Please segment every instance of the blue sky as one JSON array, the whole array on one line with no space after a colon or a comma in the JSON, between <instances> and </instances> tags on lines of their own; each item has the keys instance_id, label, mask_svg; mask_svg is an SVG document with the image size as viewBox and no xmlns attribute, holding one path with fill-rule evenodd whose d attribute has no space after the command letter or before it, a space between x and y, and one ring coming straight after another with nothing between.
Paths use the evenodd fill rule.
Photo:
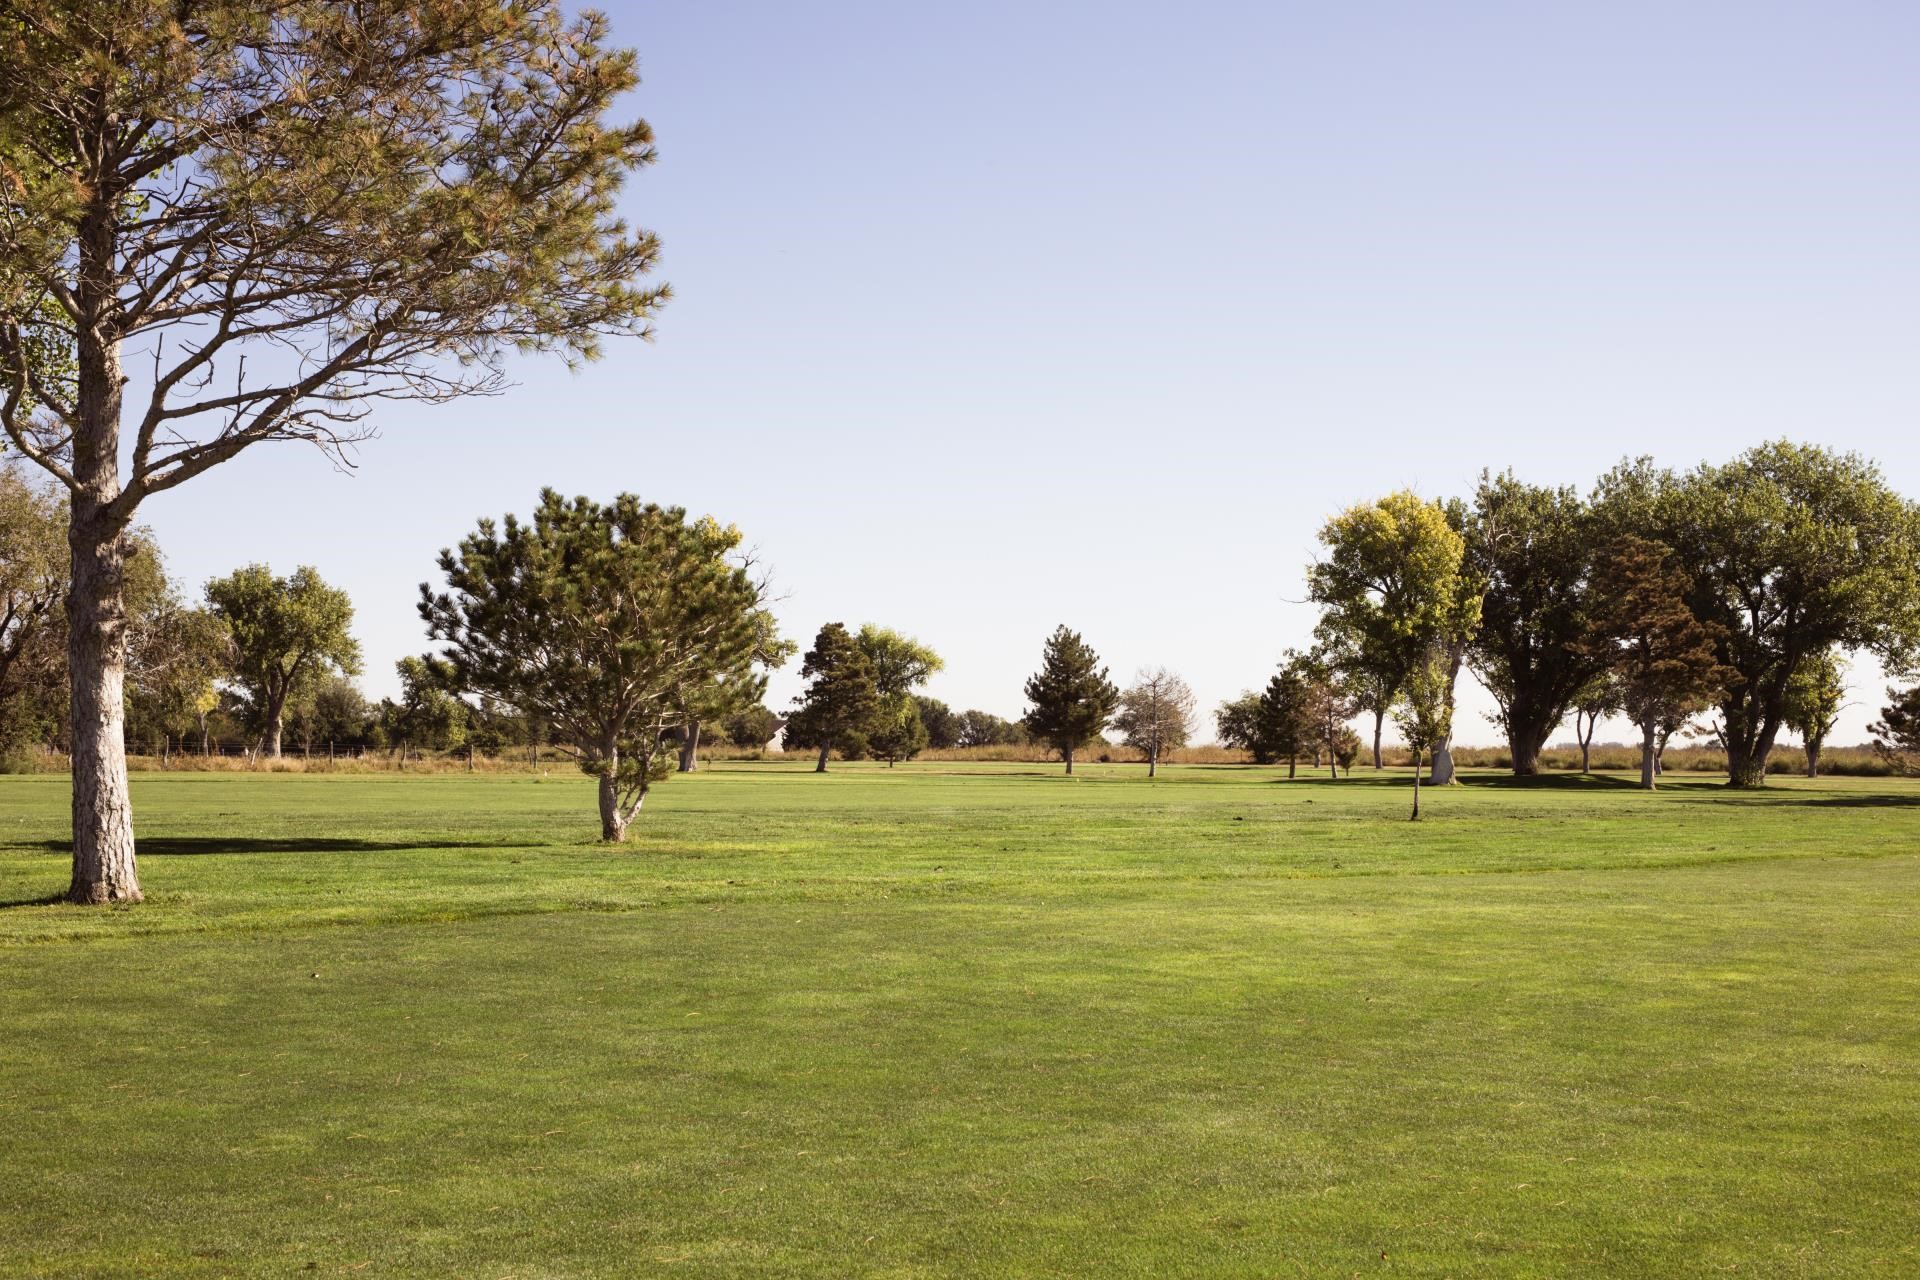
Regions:
<instances>
[{"instance_id":1,"label":"blue sky","mask_svg":"<svg viewBox=\"0 0 1920 1280\"><path fill-rule=\"evenodd\" d=\"M1874 455L1902 491L1920 495L1920 74L1920 9L1900 5L1104 4L682 3L608 5L618 40L640 50L644 82L629 106L656 126L661 162L631 182L625 208L666 242L661 277L676 289L653 345L623 344L583 371L522 361L508 395L436 408L385 407L351 477L294 445L257 450L144 508L179 574L192 584L248 561L312 565L354 595L373 693L390 692L392 662L425 644L412 604L436 554L483 514L528 509L541 484L604 497L624 489L740 524L776 571L786 631L804 642L824 620L878 621L921 636L949 660L930 693L1013 716L1045 635L1059 621L1081 630L1121 677L1162 662L1186 675L1206 705L1264 682L1281 651L1311 630L1302 579L1319 523L1337 507L1407 485L1434 496L1465 492L1482 466L1582 486L1625 454L1685 465L1783 435ZM1882 683L1866 666L1838 741L1861 739ZM1459 736L1491 743L1484 694L1469 691ZM777 706L799 687L792 667L774 685Z\"/></svg>"}]
</instances>

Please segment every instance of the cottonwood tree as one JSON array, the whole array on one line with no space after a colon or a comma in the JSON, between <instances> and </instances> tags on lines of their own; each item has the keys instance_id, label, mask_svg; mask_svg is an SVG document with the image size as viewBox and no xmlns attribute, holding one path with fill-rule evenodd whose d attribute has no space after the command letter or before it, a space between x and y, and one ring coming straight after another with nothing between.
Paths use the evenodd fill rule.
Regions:
<instances>
[{"instance_id":1,"label":"cottonwood tree","mask_svg":"<svg viewBox=\"0 0 1920 1280\"><path fill-rule=\"evenodd\" d=\"M921 721L927 732L927 746L933 749L947 749L959 745L960 717L943 701L922 695L915 695L914 699L918 708Z\"/></svg>"},{"instance_id":2,"label":"cottonwood tree","mask_svg":"<svg viewBox=\"0 0 1920 1280\"><path fill-rule=\"evenodd\" d=\"M198 727L205 748L205 716L218 705L218 684L234 675L232 637L227 627L211 610L188 607L164 580L149 601L141 602L138 592L129 592L130 601L127 649L127 688L131 726L138 722L159 735L162 759L170 753L172 737Z\"/></svg>"},{"instance_id":3,"label":"cottonwood tree","mask_svg":"<svg viewBox=\"0 0 1920 1280\"><path fill-rule=\"evenodd\" d=\"M528 523L508 514L499 525L489 518L438 559L448 590L422 585L420 611L431 638L442 642L451 687L503 703L543 726L549 743L573 757L596 782L603 840L623 842L651 787L668 771L662 732L681 723L688 700L705 684L736 677L763 645L763 587L739 560L740 531L623 493L606 505L581 497L568 500L548 488Z\"/></svg>"},{"instance_id":4,"label":"cottonwood tree","mask_svg":"<svg viewBox=\"0 0 1920 1280\"><path fill-rule=\"evenodd\" d=\"M1162 666L1137 672L1134 685L1120 695L1112 726L1122 734L1124 742L1146 753L1149 778L1156 776L1158 761L1164 752L1186 745L1191 729L1195 699L1191 688L1177 675Z\"/></svg>"},{"instance_id":5,"label":"cottonwood tree","mask_svg":"<svg viewBox=\"0 0 1920 1280\"><path fill-rule=\"evenodd\" d=\"M360 649L350 632L354 609L346 593L325 583L311 566L302 566L288 577L276 577L267 566L254 564L206 584L205 592L212 614L226 628L231 643L233 678L247 696L259 734L259 749L264 756L280 758L285 714L290 698L310 691L329 675L356 675L360 669Z\"/></svg>"},{"instance_id":6,"label":"cottonwood tree","mask_svg":"<svg viewBox=\"0 0 1920 1280\"><path fill-rule=\"evenodd\" d=\"M979 709L970 709L958 714L956 745L965 748L1020 745L1028 741L1028 733L1023 725Z\"/></svg>"},{"instance_id":7,"label":"cottonwood tree","mask_svg":"<svg viewBox=\"0 0 1920 1280\"><path fill-rule=\"evenodd\" d=\"M875 758L885 760L890 768L899 760L911 759L928 746L929 735L916 702L911 694L880 695L877 709L867 732L868 749Z\"/></svg>"},{"instance_id":8,"label":"cottonwood tree","mask_svg":"<svg viewBox=\"0 0 1920 1280\"><path fill-rule=\"evenodd\" d=\"M1779 440L1756 448L1723 465L1704 465L1679 476L1643 460L1621 464L1603 480L1600 497L1616 526L1665 543L1692 583L1687 602L1701 622L1717 627L1717 657L1731 672L1717 701L1718 727L1729 759L1729 786L1764 786L1768 759L1786 717L1793 674L1807 658L1832 650L1874 653L1888 669L1903 669L1920 645L1920 508L1891 489L1875 464L1856 455Z\"/></svg>"},{"instance_id":9,"label":"cottonwood tree","mask_svg":"<svg viewBox=\"0 0 1920 1280\"><path fill-rule=\"evenodd\" d=\"M64 494L34 483L16 467L0 468L0 738L11 738L16 727L15 703L49 663L35 658L58 657L46 642L59 629L68 579Z\"/></svg>"},{"instance_id":10,"label":"cottonwood tree","mask_svg":"<svg viewBox=\"0 0 1920 1280\"><path fill-rule=\"evenodd\" d=\"M734 746L762 751L779 734L785 723L784 718L757 703L731 713L722 724L728 740Z\"/></svg>"},{"instance_id":11,"label":"cottonwood tree","mask_svg":"<svg viewBox=\"0 0 1920 1280\"><path fill-rule=\"evenodd\" d=\"M1658 737L1663 723L1683 723L1719 695L1731 672L1717 661L1718 629L1696 617L1687 602L1693 584L1665 545L1629 535L1612 542L1600 555L1591 618L1590 651L1606 660L1614 673L1620 707L1642 730L1641 787L1655 790Z\"/></svg>"},{"instance_id":12,"label":"cottonwood tree","mask_svg":"<svg viewBox=\"0 0 1920 1280\"><path fill-rule=\"evenodd\" d=\"M876 688L883 697L895 697L911 693L944 668L944 660L930 647L893 629L864 623L854 639L870 663Z\"/></svg>"},{"instance_id":13,"label":"cottonwood tree","mask_svg":"<svg viewBox=\"0 0 1920 1280\"><path fill-rule=\"evenodd\" d=\"M1407 679L1438 653L1446 657L1448 700L1469 642L1478 627L1481 589L1465 558L1466 542L1458 527L1465 515L1406 491L1350 508L1329 520L1319 534L1326 556L1308 570L1309 596L1324 609L1316 631L1324 653L1362 687L1403 696ZM1430 745L1436 754L1435 781L1451 779L1450 756L1445 739Z\"/></svg>"},{"instance_id":14,"label":"cottonwood tree","mask_svg":"<svg viewBox=\"0 0 1920 1280\"><path fill-rule=\"evenodd\" d=\"M787 723L784 741L791 747L817 749L816 772L826 772L831 751L857 743L857 749L864 753L868 735L882 703L870 659L843 623L824 624L804 658L801 675L811 682L796 702L796 709Z\"/></svg>"},{"instance_id":15,"label":"cottonwood tree","mask_svg":"<svg viewBox=\"0 0 1920 1280\"><path fill-rule=\"evenodd\" d=\"M1413 758L1413 797L1410 821L1420 820L1422 762L1436 746L1447 741L1452 733L1453 697L1453 654L1446 645L1435 641L1408 671L1395 712L1396 724Z\"/></svg>"},{"instance_id":16,"label":"cottonwood tree","mask_svg":"<svg viewBox=\"0 0 1920 1280\"><path fill-rule=\"evenodd\" d=\"M1548 488L1521 483L1511 473L1482 473L1466 522L1467 560L1483 586L1480 625L1466 651L1466 663L1497 703L1496 723L1507 735L1513 772L1519 777L1538 774L1540 752L1582 692L1601 671L1600 661L1585 648L1591 560L1598 524L1589 505L1571 488Z\"/></svg>"},{"instance_id":17,"label":"cottonwood tree","mask_svg":"<svg viewBox=\"0 0 1920 1280\"><path fill-rule=\"evenodd\" d=\"M1591 679L1574 696L1571 703L1575 716L1575 731L1581 754L1581 771L1583 775L1591 773L1590 755L1591 745L1599 721L1606 716L1616 713L1621 709L1618 684L1611 667L1607 668Z\"/></svg>"},{"instance_id":18,"label":"cottonwood tree","mask_svg":"<svg viewBox=\"0 0 1920 1280\"><path fill-rule=\"evenodd\" d=\"M400 696L396 699L383 699L374 710L375 720L381 734L404 767L410 753L426 750L451 751L466 743L470 709L451 690L457 678L453 664L443 659L408 656L395 663L400 684Z\"/></svg>"},{"instance_id":19,"label":"cottonwood tree","mask_svg":"<svg viewBox=\"0 0 1920 1280\"><path fill-rule=\"evenodd\" d=\"M1072 775L1076 750L1094 740L1112 719L1120 694L1095 652L1075 633L1062 624L1045 642L1041 669L1026 681L1025 694L1030 706L1022 721L1029 733L1061 754L1067 774Z\"/></svg>"},{"instance_id":20,"label":"cottonwood tree","mask_svg":"<svg viewBox=\"0 0 1920 1280\"><path fill-rule=\"evenodd\" d=\"M1259 725L1261 694L1253 691L1243 691L1238 697L1220 703L1214 714L1216 739L1221 745L1248 751L1257 765L1271 763L1260 740Z\"/></svg>"},{"instance_id":21,"label":"cottonwood tree","mask_svg":"<svg viewBox=\"0 0 1920 1280\"><path fill-rule=\"evenodd\" d=\"M547 350L591 358L604 334L643 334L665 291L633 284L656 261L658 244L612 216L623 175L654 158L646 124L610 125L603 115L636 81L633 53L605 46L606 20L590 12L570 19L559 0L358 0L49 0L7 6L0 43L0 423L13 446L68 489L74 861L69 897L85 902L140 899L123 742L125 535L141 503L265 441L307 441L336 457L371 433L366 415L381 399L443 400L501 388L504 354ZM144 367L132 399L122 365L131 353Z\"/></svg>"},{"instance_id":22,"label":"cottonwood tree","mask_svg":"<svg viewBox=\"0 0 1920 1280\"><path fill-rule=\"evenodd\" d=\"M1824 744L1846 706L1845 664L1835 653L1829 651L1806 658L1789 681L1784 718L1785 725L1802 738L1808 778L1818 778L1820 759Z\"/></svg>"}]
</instances>

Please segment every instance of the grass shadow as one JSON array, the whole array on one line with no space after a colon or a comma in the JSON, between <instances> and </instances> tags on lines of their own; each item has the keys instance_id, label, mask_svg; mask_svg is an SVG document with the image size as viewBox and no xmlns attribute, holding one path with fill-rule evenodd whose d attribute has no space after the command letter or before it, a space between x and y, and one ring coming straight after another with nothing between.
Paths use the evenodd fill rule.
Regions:
<instances>
[{"instance_id":1,"label":"grass shadow","mask_svg":"<svg viewBox=\"0 0 1920 1280\"><path fill-rule=\"evenodd\" d=\"M59 905L66 900L64 894L57 893L28 898L8 899L0 899L0 910Z\"/></svg>"}]
</instances>

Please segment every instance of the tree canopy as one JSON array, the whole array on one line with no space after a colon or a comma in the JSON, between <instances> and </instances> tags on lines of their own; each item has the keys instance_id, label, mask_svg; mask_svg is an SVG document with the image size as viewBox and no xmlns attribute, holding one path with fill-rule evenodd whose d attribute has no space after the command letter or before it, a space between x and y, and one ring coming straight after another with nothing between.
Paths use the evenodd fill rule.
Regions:
<instances>
[{"instance_id":1,"label":"tree canopy","mask_svg":"<svg viewBox=\"0 0 1920 1280\"><path fill-rule=\"evenodd\" d=\"M620 842L666 765L661 735L682 722L687 702L713 683L744 680L766 641L762 589L736 555L742 534L708 517L690 521L684 508L663 507L624 493L605 505L580 496L568 501L551 489L543 491L531 521L481 519L473 533L438 558L448 588L440 593L423 583L419 608L431 638L444 642L450 684L464 691L493 698L550 727L553 744L570 753L598 783L603 839Z\"/></svg>"},{"instance_id":2,"label":"tree canopy","mask_svg":"<svg viewBox=\"0 0 1920 1280\"><path fill-rule=\"evenodd\" d=\"M1026 681L1025 693L1030 705L1023 722L1031 735L1061 753L1067 774L1072 774L1075 751L1093 740L1106 728L1118 704L1119 692L1095 652L1077 634L1061 624L1045 643L1041 669Z\"/></svg>"},{"instance_id":3,"label":"tree canopy","mask_svg":"<svg viewBox=\"0 0 1920 1280\"><path fill-rule=\"evenodd\" d=\"M214 617L226 628L231 644L234 677L248 697L260 735L261 751L272 758L281 755L284 718L289 698L333 672L351 675L360 671L360 647L350 632L354 609L346 593L328 585L311 566L301 566L288 577L276 577L266 565L253 564L206 584L206 596Z\"/></svg>"}]
</instances>

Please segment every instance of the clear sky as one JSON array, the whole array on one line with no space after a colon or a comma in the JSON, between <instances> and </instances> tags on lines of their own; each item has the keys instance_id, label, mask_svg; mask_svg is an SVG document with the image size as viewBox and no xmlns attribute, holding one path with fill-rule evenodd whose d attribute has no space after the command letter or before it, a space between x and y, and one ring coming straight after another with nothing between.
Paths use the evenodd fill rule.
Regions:
<instances>
[{"instance_id":1,"label":"clear sky","mask_svg":"<svg viewBox=\"0 0 1920 1280\"><path fill-rule=\"evenodd\" d=\"M1308 637L1302 573L1327 513L1403 485L1434 496L1465 492L1482 466L1582 486L1625 454L1686 466L1783 435L1874 455L1904 493L1920 493L1920 8L1897 4L1318 4L1059 0L954 4L672 2L609 6L618 40L640 50L644 82L629 106L656 126L661 162L631 182L625 208L666 242L661 276L676 289L654 345L623 344L583 372L523 361L508 395L442 407L385 407L351 477L297 445L256 450L144 508L179 574L192 584L251 560L315 567L354 596L372 693L391 692L394 660L425 645L413 604L436 554L485 513L528 510L540 485L604 498L622 489L739 524L777 571L784 629L804 643L824 620L888 623L931 642L949 661L930 693L1013 717L1046 633L1063 621L1084 633L1122 679L1149 662L1184 672L1206 706L1266 680L1281 650ZM1859 741L1882 691L1868 668L1835 741ZM1458 724L1463 741L1496 742L1475 689ZM796 662L774 684L776 707L797 692Z\"/></svg>"}]
</instances>

